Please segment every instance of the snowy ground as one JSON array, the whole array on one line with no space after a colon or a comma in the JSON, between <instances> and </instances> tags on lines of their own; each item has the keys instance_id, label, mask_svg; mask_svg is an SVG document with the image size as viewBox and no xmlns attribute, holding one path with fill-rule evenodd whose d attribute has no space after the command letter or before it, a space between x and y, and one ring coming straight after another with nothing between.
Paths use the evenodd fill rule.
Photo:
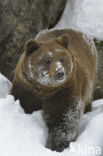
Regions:
<instances>
[{"instance_id":1,"label":"snowy ground","mask_svg":"<svg viewBox=\"0 0 103 156\"><path fill-rule=\"evenodd\" d=\"M45 143L47 136L47 128L42 118L42 113L41 111L33 112L34 113L29 115L24 113L24 111L21 107L19 101L14 101L14 100L13 96L9 95L11 84L5 77L0 74L0 127L0 156L42 156L70 156L91 156L100 155L102 156L103 150L102 152L103 144L103 100L99 100L94 102L93 105L93 111L89 113L84 115L81 120L81 122L78 139L70 144L70 148L65 149L62 153L54 152L50 150L45 148ZM3 95L5 92L5 96Z\"/></svg>"},{"instance_id":2,"label":"snowy ground","mask_svg":"<svg viewBox=\"0 0 103 156\"><path fill-rule=\"evenodd\" d=\"M42 117L42 111L35 112L29 115L24 113L24 112L20 105L19 101L14 101L13 96L9 95L12 84L2 75L0 73L0 156L57 156L92 156L103 155L103 99L93 102L93 111L82 116L81 122L78 139L70 144L70 148L65 149L62 153L57 152L53 152L50 150L45 148L45 143L47 136L47 128L44 123ZM102 8L103 4L103 0L68 0L68 2L62 18L58 25L56 27L58 28L67 27L74 27L74 28L88 33L93 36L97 37L99 39L103 39L103 10Z\"/></svg>"}]
</instances>

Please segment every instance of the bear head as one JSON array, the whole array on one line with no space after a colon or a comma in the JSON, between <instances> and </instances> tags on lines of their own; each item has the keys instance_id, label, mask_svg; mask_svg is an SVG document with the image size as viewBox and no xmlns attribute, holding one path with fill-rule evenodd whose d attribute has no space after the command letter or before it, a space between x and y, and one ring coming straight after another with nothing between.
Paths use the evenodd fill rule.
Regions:
<instances>
[{"instance_id":1,"label":"bear head","mask_svg":"<svg viewBox=\"0 0 103 156\"><path fill-rule=\"evenodd\" d=\"M40 92L44 92L43 90L45 90L45 95L52 91L55 92L60 88L66 86L67 81L69 80L72 74L73 66L73 58L68 48L69 44L69 40L68 35L63 35L61 37L44 41L36 41L33 39L28 40L25 45L24 59L23 64L23 72L26 76L26 79L28 79L28 81L36 86L36 92L41 95Z\"/></svg>"}]
</instances>

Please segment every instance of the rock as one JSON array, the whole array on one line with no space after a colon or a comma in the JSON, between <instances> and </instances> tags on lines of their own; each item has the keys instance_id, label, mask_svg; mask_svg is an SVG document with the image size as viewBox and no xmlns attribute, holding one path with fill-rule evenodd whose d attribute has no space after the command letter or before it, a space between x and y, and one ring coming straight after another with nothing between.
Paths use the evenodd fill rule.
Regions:
<instances>
[{"instance_id":1,"label":"rock","mask_svg":"<svg viewBox=\"0 0 103 156\"><path fill-rule=\"evenodd\" d=\"M14 1L8 0L1 0L0 3L0 72L6 76L10 79L12 79L13 73L18 59L23 51L23 47L26 40L30 38L34 38L34 37L37 33L43 29L49 28L54 26L58 20L65 6L66 0L58 0L60 1L52 0L12 0Z\"/></svg>"}]
</instances>

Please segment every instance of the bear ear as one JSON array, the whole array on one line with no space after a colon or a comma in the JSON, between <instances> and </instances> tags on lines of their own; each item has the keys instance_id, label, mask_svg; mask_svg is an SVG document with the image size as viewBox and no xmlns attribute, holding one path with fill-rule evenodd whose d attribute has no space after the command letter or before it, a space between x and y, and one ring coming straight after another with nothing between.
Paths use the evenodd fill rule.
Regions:
<instances>
[{"instance_id":1,"label":"bear ear","mask_svg":"<svg viewBox=\"0 0 103 156\"><path fill-rule=\"evenodd\" d=\"M40 45L35 41L35 40L31 39L27 41L26 40L25 47L25 51L27 55L29 55L39 48Z\"/></svg>"},{"instance_id":2,"label":"bear ear","mask_svg":"<svg viewBox=\"0 0 103 156\"><path fill-rule=\"evenodd\" d=\"M66 48L68 48L69 42L69 35L65 34L61 36L58 41L59 41L60 45L61 44Z\"/></svg>"}]
</instances>

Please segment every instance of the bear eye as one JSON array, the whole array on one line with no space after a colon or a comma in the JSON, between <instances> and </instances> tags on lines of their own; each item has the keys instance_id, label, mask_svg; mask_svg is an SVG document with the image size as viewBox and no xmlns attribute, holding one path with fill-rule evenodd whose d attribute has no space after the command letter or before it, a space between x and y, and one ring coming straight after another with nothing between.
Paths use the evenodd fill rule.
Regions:
<instances>
[{"instance_id":1,"label":"bear eye","mask_svg":"<svg viewBox=\"0 0 103 156\"><path fill-rule=\"evenodd\" d=\"M61 57L60 62L64 62L64 58L62 58Z\"/></svg>"},{"instance_id":2,"label":"bear eye","mask_svg":"<svg viewBox=\"0 0 103 156\"><path fill-rule=\"evenodd\" d=\"M46 59L45 62L46 64L50 64L51 62L51 60L50 59Z\"/></svg>"}]
</instances>

